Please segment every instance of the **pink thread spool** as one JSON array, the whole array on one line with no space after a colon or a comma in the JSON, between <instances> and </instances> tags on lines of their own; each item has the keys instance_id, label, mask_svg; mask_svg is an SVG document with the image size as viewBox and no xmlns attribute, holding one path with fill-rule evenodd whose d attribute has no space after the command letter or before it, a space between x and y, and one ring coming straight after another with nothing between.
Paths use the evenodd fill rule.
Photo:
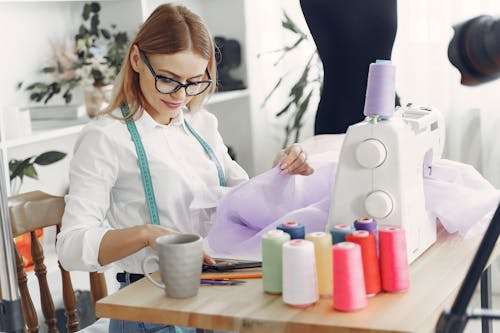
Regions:
<instances>
[{"instance_id":1,"label":"pink thread spool","mask_svg":"<svg viewBox=\"0 0 500 333\"><path fill-rule=\"evenodd\" d=\"M333 289L333 306L336 310L343 311L355 311L364 308L367 304L367 299L364 278L362 260L361 249L359 245L351 242L342 242L333 246L333 259L334 263L333 274L334 278Z\"/></svg>"},{"instance_id":2,"label":"pink thread spool","mask_svg":"<svg viewBox=\"0 0 500 333\"><path fill-rule=\"evenodd\" d=\"M402 228L394 226L383 226L379 228L379 240L380 262L382 285L382 289L387 292L400 292L409 289L410 279L405 232Z\"/></svg>"}]
</instances>

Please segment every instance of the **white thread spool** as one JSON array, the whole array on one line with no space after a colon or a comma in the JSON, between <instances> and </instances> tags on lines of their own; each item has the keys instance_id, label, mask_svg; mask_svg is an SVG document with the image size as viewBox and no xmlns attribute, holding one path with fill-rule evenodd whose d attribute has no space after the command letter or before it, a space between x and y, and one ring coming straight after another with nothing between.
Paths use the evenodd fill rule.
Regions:
<instances>
[{"instance_id":1,"label":"white thread spool","mask_svg":"<svg viewBox=\"0 0 500 333\"><path fill-rule=\"evenodd\" d=\"M314 245L311 241L300 239L294 239L283 244L283 302L294 307L307 307L315 303L319 297L318 289Z\"/></svg>"}]
</instances>

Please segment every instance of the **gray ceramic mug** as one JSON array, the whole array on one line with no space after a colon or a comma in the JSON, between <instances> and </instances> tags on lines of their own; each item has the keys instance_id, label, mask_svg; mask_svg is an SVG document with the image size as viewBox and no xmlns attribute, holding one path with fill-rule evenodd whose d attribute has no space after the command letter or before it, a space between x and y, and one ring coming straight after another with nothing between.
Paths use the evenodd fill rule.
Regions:
<instances>
[{"instance_id":1,"label":"gray ceramic mug","mask_svg":"<svg viewBox=\"0 0 500 333\"><path fill-rule=\"evenodd\" d=\"M164 289L167 295L174 298L188 298L196 295L200 285L200 279L202 271L203 255L203 246L202 239L199 235L191 234L168 234L157 238L156 240L158 255L151 255L143 259L142 264L142 269L147 279L160 288ZM154 279L146 270L146 266L150 261L154 261L158 264L161 278L161 282Z\"/></svg>"}]
</instances>

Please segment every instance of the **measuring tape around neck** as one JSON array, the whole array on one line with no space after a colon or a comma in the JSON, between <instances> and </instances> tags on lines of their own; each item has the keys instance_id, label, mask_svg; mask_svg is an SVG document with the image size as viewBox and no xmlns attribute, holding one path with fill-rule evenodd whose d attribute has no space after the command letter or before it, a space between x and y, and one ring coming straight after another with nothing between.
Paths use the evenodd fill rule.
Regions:
<instances>
[{"instance_id":1,"label":"measuring tape around neck","mask_svg":"<svg viewBox=\"0 0 500 333\"><path fill-rule=\"evenodd\" d=\"M219 185L223 187L226 187L227 185L223 170L223 169L215 154L211 148L201 137L189 124L185 119L184 123L187 128L191 134L195 137L211 160L215 163L217 169L219 180Z\"/></svg>"},{"instance_id":2,"label":"measuring tape around neck","mask_svg":"<svg viewBox=\"0 0 500 333\"><path fill-rule=\"evenodd\" d=\"M133 117L126 119L127 127L135 146L139 164L144 189L150 217L151 224L160 224L157 206L153 188L149 166L146 153L133 118ZM191 134L195 137L211 160L215 163L217 169L219 180L219 186L227 186L226 180L224 174L223 169L215 154L211 148L191 126L184 120L185 125ZM128 105L122 104L120 108L122 114L125 119L129 113Z\"/></svg>"}]
</instances>

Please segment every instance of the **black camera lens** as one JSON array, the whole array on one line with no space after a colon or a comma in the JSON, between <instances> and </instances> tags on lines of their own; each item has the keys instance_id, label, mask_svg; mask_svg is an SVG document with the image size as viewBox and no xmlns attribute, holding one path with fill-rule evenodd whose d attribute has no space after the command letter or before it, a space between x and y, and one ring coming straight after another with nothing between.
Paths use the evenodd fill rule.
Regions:
<instances>
[{"instance_id":1,"label":"black camera lens","mask_svg":"<svg viewBox=\"0 0 500 333\"><path fill-rule=\"evenodd\" d=\"M476 85L494 80L500 76L500 18L487 15L482 15L461 23L454 26L454 35L448 46L448 57L450 61L461 73L461 84L470 86Z\"/></svg>"}]
</instances>

